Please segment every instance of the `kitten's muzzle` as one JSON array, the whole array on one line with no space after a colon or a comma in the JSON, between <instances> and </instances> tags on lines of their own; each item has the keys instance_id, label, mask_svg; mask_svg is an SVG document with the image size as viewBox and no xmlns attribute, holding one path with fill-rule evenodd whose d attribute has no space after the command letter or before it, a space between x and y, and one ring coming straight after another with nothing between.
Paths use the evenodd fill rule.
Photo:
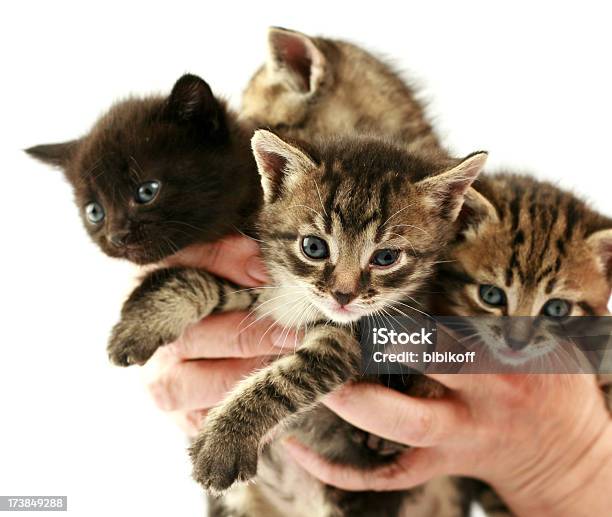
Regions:
<instances>
[{"instance_id":1,"label":"kitten's muzzle","mask_svg":"<svg viewBox=\"0 0 612 517\"><path fill-rule=\"evenodd\" d=\"M529 345L534 336L535 330L534 325L530 318L514 317L516 318L507 318L503 324L503 336L508 347L515 351L521 350Z\"/></svg>"},{"instance_id":2,"label":"kitten's muzzle","mask_svg":"<svg viewBox=\"0 0 612 517\"><path fill-rule=\"evenodd\" d=\"M333 291L332 294L333 297L341 306L345 306L349 304L352 300L356 298L356 293L346 293L338 291Z\"/></svg>"},{"instance_id":3,"label":"kitten's muzzle","mask_svg":"<svg viewBox=\"0 0 612 517\"><path fill-rule=\"evenodd\" d=\"M130 232L126 230L124 231L118 231L111 234L108 239L109 241L114 247L121 248L126 246Z\"/></svg>"}]
</instances>

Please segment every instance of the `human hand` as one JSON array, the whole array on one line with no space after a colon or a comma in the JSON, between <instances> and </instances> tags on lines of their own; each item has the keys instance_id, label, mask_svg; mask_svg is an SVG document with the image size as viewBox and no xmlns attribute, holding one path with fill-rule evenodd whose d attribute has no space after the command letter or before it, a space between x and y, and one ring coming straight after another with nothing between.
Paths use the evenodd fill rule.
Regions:
<instances>
[{"instance_id":1,"label":"human hand","mask_svg":"<svg viewBox=\"0 0 612 517\"><path fill-rule=\"evenodd\" d=\"M213 314L204 320L188 328L178 341L160 348L143 367L145 382L153 399L159 408L172 414L179 425L189 436L195 436L207 411L221 400L241 378L282 354L292 351L297 341L295 334L276 326L268 319L259 319L244 312ZM268 278L259 256L259 248L254 240L243 237L232 236L211 244L192 246L183 250L164 261L164 266L178 266L199 267L246 287L255 287L263 284Z\"/></svg>"},{"instance_id":2,"label":"human hand","mask_svg":"<svg viewBox=\"0 0 612 517\"><path fill-rule=\"evenodd\" d=\"M415 447L407 451L393 463L373 471L364 471L329 463L292 438L285 442L287 449L301 466L324 482L348 490L396 490L414 487L440 475L460 475L478 478L488 482L518 515L605 515L610 506L609 488L612 484L612 421L593 377L586 375L516 375L431 375L448 388L448 395L438 400L413 398L379 385L360 383L347 385L325 398L324 403L343 418L358 427L385 438Z\"/></svg>"}]
</instances>

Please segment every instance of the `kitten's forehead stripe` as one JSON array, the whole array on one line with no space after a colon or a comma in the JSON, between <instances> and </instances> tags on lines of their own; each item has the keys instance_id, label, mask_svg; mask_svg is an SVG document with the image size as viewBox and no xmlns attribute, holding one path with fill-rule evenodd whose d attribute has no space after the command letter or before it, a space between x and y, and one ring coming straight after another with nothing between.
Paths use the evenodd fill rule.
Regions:
<instances>
[{"instance_id":1,"label":"kitten's forehead stripe","mask_svg":"<svg viewBox=\"0 0 612 517\"><path fill-rule=\"evenodd\" d=\"M448 294L440 304L464 314L488 312L479 300L478 293L470 283L452 279L462 275L473 276L476 284L490 284L503 286L508 296L508 314L538 315L545 301L552 298L566 298L574 301L576 308L585 314L596 313L607 305L609 293L586 239L594 232L611 227L610 219L593 211L582 201L571 193L563 191L552 184L524 176L499 174L482 178L475 187L492 205L499 215L499 222L486 222L475 232L463 232L463 239L457 239L448 257L452 262L444 266L439 276L439 289ZM577 297L582 291L583 300ZM504 310L494 309L498 314Z\"/></svg>"},{"instance_id":2,"label":"kitten's forehead stripe","mask_svg":"<svg viewBox=\"0 0 612 517\"><path fill-rule=\"evenodd\" d=\"M382 186L380 193L380 199L378 205L380 208L380 224L379 224L374 238L376 242L380 242L382 238L385 229L384 226L388 218L388 208L389 202L390 186L389 182L385 181ZM399 188L394 185L393 189L395 193Z\"/></svg>"},{"instance_id":3,"label":"kitten's forehead stripe","mask_svg":"<svg viewBox=\"0 0 612 517\"><path fill-rule=\"evenodd\" d=\"M571 241L574 231L574 229L578 221L579 214L578 213L576 203L574 199L570 199L566 209L566 223L565 238L567 241Z\"/></svg>"},{"instance_id":4,"label":"kitten's forehead stripe","mask_svg":"<svg viewBox=\"0 0 612 517\"><path fill-rule=\"evenodd\" d=\"M558 218L558 206L554 205L553 206L550 212L545 212L546 216L546 221L544 226L547 227L546 234L542 241L541 249L537 261L538 263L542 263L544 260L546 254L549 253L549 249L550 241L554 226ZM532 239L532 253L535 253L535 249L537 241L534 234L534 236Z\"/></svg>"},{"instance_id":5,"label":"kitten's forehead stripe","mask_svg":"<svg viewBox=\"0 0 612 517\"><path fill-rule=\"evenodd\" d=\"M509 205L509 209L512 221L511 231L515 231L517 229L519 222L520 199L517 194L512 200Z\"/></svg>"}]
</instances>

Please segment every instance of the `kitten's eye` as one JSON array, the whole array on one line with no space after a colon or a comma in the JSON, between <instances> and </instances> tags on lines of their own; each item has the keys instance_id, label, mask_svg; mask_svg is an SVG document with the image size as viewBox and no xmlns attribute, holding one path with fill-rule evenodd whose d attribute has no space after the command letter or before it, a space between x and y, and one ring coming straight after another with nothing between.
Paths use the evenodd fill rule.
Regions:
<instances>
[{"instance_id":1,"label":"kitten's eye","mask_svg":"<svg viewBox=\"0 0 612 517\"><path fill-rule=\"evenodd\" d=\"M136 198L137 202L144 204L149 203L154 200L157 196L161 186L159 182L155 180L151 181L147 181L139 186L137 191Z\"/></svg>"},{"instance_id":2,"label":"kitten's eye","mask_svg":"<svg viewBox=\"0 0 612 517\"><path fill-rule=\"evenodd\" d=\"M507 303L505 292L501 289L497 287L492 285L485 284L479 286L479 295L482 300L487 304L493 306L505 306Z\"/></svg>"},{"instance_id":3,"label":"kitten's eye","mask_svg":"<svg viewBox=\"0 0 612 517\"><path fill-rule=\"evenodd\" d=\"M398 250L390 249L383 249L375 252L371 258L370 263L377 266L384 267L389 266L393 264L398 260L400 253Z\"/></svg>"},{"instance_id":4,"label":"kitten's eye","mask_svg":"<svg viewBox=\"0 0 612 517\"><path fill-rule=\"evenodd\" d=\"M541 313L546 316L554 318L563 318L567 316L571 313L572 305L569 301L561 299L550 299L543 307Z\"/></svg>"},{"instance_id":5,"label":"kitten's eye","mask_svg":"<svg viewBox=\"0 0 612 517\"><path fill-rule=\"evenodd\" d=\"M309 258L317 260L324 259L329 257L329 251L327 243L324 240L314 236L307 236L302 239L302 249L305 255Z\"/></svg>"},{"instance_id":6,"label":"kitten's eye","mask_svg":"<svg viewBox=\"0 0 612 517\"><path fill-rule=\"evenodd\" d=\"M85 210L86 217L89 222L93 224L99 224L104 219L105 215L104 210L101 205L95 202L92 202L86 205Z\"/></svg>"}]
</instances>

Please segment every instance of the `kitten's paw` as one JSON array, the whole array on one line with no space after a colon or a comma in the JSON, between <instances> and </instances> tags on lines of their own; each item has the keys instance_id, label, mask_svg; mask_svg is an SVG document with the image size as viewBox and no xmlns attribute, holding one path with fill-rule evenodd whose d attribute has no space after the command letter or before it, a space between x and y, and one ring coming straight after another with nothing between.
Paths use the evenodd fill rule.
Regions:
<instances>
[{"instance_id":1,"label":"kitten's paw","mask_svg":"<svg viewBox=\"0 0 612 517\"><path fill-rule=\"evenodd\" d=\"M136 364L142 365L148 360L159 347L174 340L171 336L162 337L157 335L149 329L141 322L137 322L133 323L125 319L123 319L116 324L112 331L107 350L110 359L115 365L122 366L130 366Z\"/></svg>"},{"instance_id":2,"label":"kitten's paw","mask_svg":"<svg viewBox=\"0 0 612 517\"><path fill-rule=\"evenodd\" d=\"M247 437L238 432L233 432L236 427L235 423L231 426L216 425L218 421L206 426L195 441L190 450L193 466L193 478L213 494L219 494L231 487L235 482L245 482L255 476L257 468L258 450L258 441L251 436ZM224 427L225 431L218 431L219 427Z\"/></svg>"}]
</instances>

